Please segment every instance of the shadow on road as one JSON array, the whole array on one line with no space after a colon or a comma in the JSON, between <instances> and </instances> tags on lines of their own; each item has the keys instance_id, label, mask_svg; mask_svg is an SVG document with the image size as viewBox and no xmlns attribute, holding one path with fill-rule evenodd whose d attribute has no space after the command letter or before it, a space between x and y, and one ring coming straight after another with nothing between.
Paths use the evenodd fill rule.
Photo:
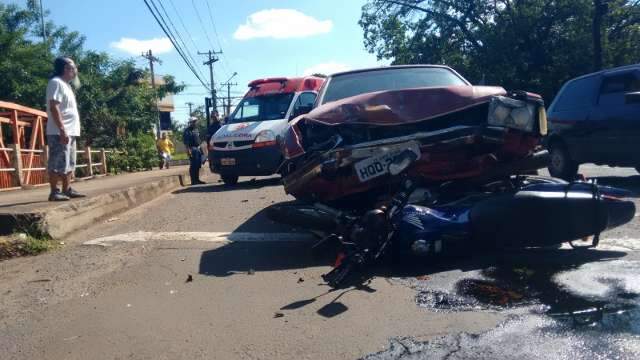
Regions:
<instances>
[{"instance_id":1,"label":"shadow on road","mask_svg":"<svg viewBox=\"0 0 640 360\"><path fill-rule=\"evenodd\" d=\"M295 269L326 265L330 264L329 260L312 256L310 248L312 244L308 242L266 242L234 242L216 249L205 251L200 258L199 274L221 277L230 276L236 274L252 274L256 272Z\"/></svg>"},{"instance_id":2,"label":"shadow on road","mask_svg":"<svg viewBox=\"0 0 640 360\"><path fill-rule=\"evenodd\" d=\"M244 241L232 242L222 247L206 251L201 255L199 274L223 277L241 273L247 274L253 272L296 269L330 264L333 259L333 254L325 256L318 256L311 251L314 241L311 235L306 232L295 232L290 226L273 222L264 214L269 210L263 209L235 229L230 237L233 238L233 234L247 233L262 234L268 240ZM284 233L288 238L282 240L277 237ZM269 240L270 234L274 236L273 240Z\"/></svg>"},{"instance_id":3,"label":"shadow on road","mask_svg":"<svg viewBox=\"0 0 640 360\"><path fill-rule=\"evenodd\" d=\"M174 191L173 194L192 193L213 193L240 190L249 190L272 186L277 186L281 185L281 178L277 177L261 179L252 179L248 181L240 182L235 185L228 185L221 183L201 185L194 186L190 186Z\"/></svg>"}]
</instances>

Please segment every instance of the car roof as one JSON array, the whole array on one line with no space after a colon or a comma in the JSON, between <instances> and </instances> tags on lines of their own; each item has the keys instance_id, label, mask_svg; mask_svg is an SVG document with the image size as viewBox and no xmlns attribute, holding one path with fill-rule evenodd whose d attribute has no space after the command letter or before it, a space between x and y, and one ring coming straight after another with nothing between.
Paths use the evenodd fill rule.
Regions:
<instances>
[{"instance_id":1,"label":"car roof","mask_svg":"<svg viewBox=\"0 0 640 360\"><path fill-rule=\"evenodd\" d=\"M418 64L412 65L394 65L374 67L359 69L340 72L332 74L328 77L333 77L351 74L365 72L377 71L384 70L400 68L443 68L449 70L456 71L451 68L445 65Z\"/></svg>"},{"instance_id":2,"label":"car roof","mask_svg":"<svg viewBox=\"0 0 640 360\"><path fill-rule=\"evenodd\" d=\"M573 81L598 75L605 75L612 74L617 72L635 69L640 69L640 63L638 64L634 64L622 66L614 68L606 69L591 73L587 74L568 80L567 82Z\"/></svg>"}]
</instances>

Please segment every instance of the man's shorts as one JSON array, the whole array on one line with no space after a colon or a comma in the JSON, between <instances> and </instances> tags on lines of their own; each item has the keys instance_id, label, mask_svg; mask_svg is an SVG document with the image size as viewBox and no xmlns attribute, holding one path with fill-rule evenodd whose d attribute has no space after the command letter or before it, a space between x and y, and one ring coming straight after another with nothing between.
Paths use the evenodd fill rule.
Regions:
<instances>
[{"instance_id":1,"label":"man's shorts","mask_svg":"<svg viewBox=\"0 0 640 360\"><path fill-rule=\"evenodd\" d=\"M66 174L74 172L76 164L76 136L69 136L69 140L68 144L60 144L60 135L47 135L47 140L49 148L48 163L48 171L59 174Z\"/></svg>"}]
</instances>

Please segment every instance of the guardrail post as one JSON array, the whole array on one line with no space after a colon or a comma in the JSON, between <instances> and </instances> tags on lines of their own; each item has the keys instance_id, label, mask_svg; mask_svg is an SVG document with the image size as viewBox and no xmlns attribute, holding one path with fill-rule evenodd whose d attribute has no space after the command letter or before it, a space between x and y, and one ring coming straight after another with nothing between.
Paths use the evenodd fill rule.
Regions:
<instances>
[{"instance_id":1,"label":"guardrail post","mask_svg":"<svg viewBox=\"0 0 640 360\"><path fill-rule=\"evenodd\" d=\"M91 150L90 146L86 146L85 149L85 154L87 162L88 176L93 176L93 168L92 161Z\"/></svg>"},{"instance_id":2,"label":"guardrail post","mask_svg":"<svg viewBox=\"0 0 640 360\"><path fill-rule=\"evenodd\" d=\"M16 182L16 186L23 186L23 170L21 154L21 148L18 142L14 144L12 144L13 152L12 165L15 170L14 175L14 181Z\"/></svg>"},{"instance_id":3,"label":"guardrail post","mask_svg":"<svg viewBox=\"0 0 640 360\"><path fill-rule=\"evenodd\" d=\"M103 147L100 151L102 167L102 172L105 176L107 173L107 169L108 171L107 164L107 160L106 153L104 148Z\"/></svg>"},{"instance_id":4,"label":"guardrail post","mask_svg":"<svg viewBox=\"0 0 640 360\"><path fill-rule=\"evenodd\" d=\"M42 167L49 169L48 168L49 146L48 145L44 145L42 150L43 150L41 157ZM44 172L44 175L45 181L49 181L49 172L48 170Z\"/></svg>"}]
</instances>

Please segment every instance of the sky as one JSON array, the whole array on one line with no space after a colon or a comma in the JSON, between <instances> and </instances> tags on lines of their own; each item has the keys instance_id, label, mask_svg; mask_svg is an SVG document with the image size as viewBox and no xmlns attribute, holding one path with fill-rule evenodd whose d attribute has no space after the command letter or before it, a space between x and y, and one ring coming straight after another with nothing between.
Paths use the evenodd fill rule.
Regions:
<instances>
[{"instance_id":1,"label":"sky","mask_svg":"<svg viewBox=\"0 0 640 360\"><path fill-rule=\"evenodd\" d=\"M239 97L246 91L248 82L255 79L276 76L298 76L315 72L330 73L344 70L383 65L364 49L362 29L358 25L362 6L367 0L195 0L153 0L163 15L162 4L196 63L195 67L205 82L209 84L209 69L201 63L207 58L196 53L210 50L223 51L214 67L214 80L217 84L224 83L236 72L231 96ZM118 58L136 58L138 65L148 67L148 62L139 55L149 49L163 62L155 66L157 74L167 74L188 85L184 92L173 97L176 108L173 116L176 121L185 122L188 116L188 101L203 106L207 91L184 63L147 8L143 0L42 0L44 8L50 12L47 19L86 35L85 49L104 51ZM25 4L26 0L9 2Z\"/></svg>"}]
</instances>

